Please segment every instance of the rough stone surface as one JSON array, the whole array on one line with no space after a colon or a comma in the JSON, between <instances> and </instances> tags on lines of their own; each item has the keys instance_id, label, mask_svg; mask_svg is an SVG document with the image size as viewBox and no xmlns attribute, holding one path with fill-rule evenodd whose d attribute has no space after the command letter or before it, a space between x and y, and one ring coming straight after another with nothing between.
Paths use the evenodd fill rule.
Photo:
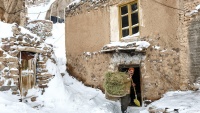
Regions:
<instances>
[{"instance_id":1,"label":"rough stone surface","mask_svg":"<svg viewBox=\"0 0 200 113\"><path fill-rule=\"evenodd\" d=\"M32 102L36 101L36 97L32 97L31 100Z\"/></svg>"},{"instance_id":2,"label":"rough stone surface","mask_svg":"<svg viewBox=\"0 0 200 113\"><path fill-rule=\"evenodd\" d=\"M0 51L0 57L4 56L3 55L3 51L1 49Z\"/></svg>"},{"instance_id":3,"label":"rough stone surface","mask_svg":"<svg viewBox=\"0 0 200 113\"><path fill-rule=\"evenodd\" d=\"M5 65L1 63L0 64L0 70L3 70L5 67Z\"/></svg>"},{"instance_id":4,"label":"rough stone surface","mask_svg":"<svg viewBox=\"0 0 200 113\"><path fill-rule=\"evenodd\" d=\"M0 43L1 43L0 55L0 91L6 91L11 89L13 95L14 94L19 94L25 96L27 92L23 90L27 87L22 88L25 83L26 87L29 83L31 84L34 82L38 81L34 87L41 88L44 90L44 88L48 87L48 83L51 79L53 77L50 73L49 75L47 68L46 70L46 60L50 59L53 60L53 58L46 56L48 55L43 55L43 52L47 53L50 55L54 54L53 53L53 47L50 45L45 44L44 41L45 40L44 36L33 36L29 34L25 34L21 33L21 29L20 29L18 24L14 24L12 27L13 37L8 37L4 38L0 37L2 39ZM20 74L20 70L18 69L22 66L20 66L20 61L19 59L25 56L22 55L20 58L20 53L21 51L26 52L32 53L31 55L33 55L33 53L37 53L37 57L36 64L41 66L37 66L35 67L39 67L36 71L35 76L40 75L41 75L40 78L35 78L31 76L25 77L22 79L18 77L24 77L18 74ZM49 25L43 26L44 29L39 29L45 34L45 38L50 31L51 33L52 27L52 23L48 21L43 21ZM18 86L21 85L19 83L21 79L23 84L22 86ZM34 81L28 81L28 80L32 79L32 77ZM41 48L41 44L44 44L44 49L43 46ZM25 58L33 58L29 56L28 56ZM46 29L46 28L50 28L51 29ZM44 91L40 92L43 93L43 92ZM31 79L27 79L28 78L29 78Z\"/></svg>"},{"instance_id":5,"label":"rough stone surface","mask_svg":"<svg viewBox=\"0 0 200 113\"><path fill-rule=\"evenodd\" d=\"M17 69L10 69L10 74L18 75L19 74L19 70Z\"/></svg>"},{"instance_id":6,"label":"rough stone surface","mask_svg":"<svg viewBox=\"0 0 200 113\"><path fill-rule=\"evenodd\" d=\"M10 86L1 86L0 89L0 91L6 91L10 89L12 87Z\"/></svg>"},{"instance_id":7,"label":"rough stone surface","mask_svg":"<svg viewBox=\"0 0 200 113\"><path fill-rule=\"evenodd\" d=\"M0 86L3 86L4 82L4 80L0 81Z\"/></svg>"},{"instance_id":8,"label":"rough stone surface","mask_svg":"<svg viewBox=\"0 0 200 113\"><path fill-rule=\"evenodd\" d=\"M17 91L19 88L16 86L11 86L11 90L13 91Z\"/></svg>"},{"instance_id":9,"label":"rough stone surface","mask_svg":"<svg viewBox=\"0 0 200 113\"><path fill-rule=\"evenodd\" d=\"M86 11L89 12L95 9L95 10L101 7L106 7L104 6L108 5L109 2L113 2L110 0L99 0L95 1L85 0L87 1L82 1L78 3L74 3L69 5L69 7L66 7L65 11L66 15L66 16L70 16L77 15L81 13L86 12ZM115 1L117 0L112 0ZM126 1L128 0L123 0Z\"/></svg>"},{"instance_id":10,"label":"rough stone surface","mask_svg":"<svg viewBox=\"0 0 200 113\"><path fill-rule=\"evenodd\" d=\"M199 60L198 56L200 55L199 50L200 46L198 45L199 43L199 31L198 33L199 25L199 16L200 14L198 10L197 12L192 14L191 12L194 10L196 10L196 6L200 4L200 0L196 0L192 1L182 1L181 3L182 7L181 8L187 12L181 12L180 15L180 27L181 29L179 30L180 36L180 41L181 47L180 56L181 70L182 74L180 78L183 82L183 83L191 85L192 84L197 81L198 78L200 73L199 74L199 69L200 63L199 65ZM182 89L186 89L187 88L183 85Z\"/></svg>"},{"instance_id":11,"label":"rough stone surface","mask_svg":"<svg viewBox=\"0 0 200 113\"><path fill-rule=\"evenodd\" d=\"M193 77L194 77L193 82L195 82L195 79L199 77L200 77L200 70L199 72L200 68L200 32L198 31L200 28L200 13L198 13L198 14L192 21L189 28L188 32L189 42L190 58L190 72Z\"/></svg>"},{"instance_id":12,"label":"rough stone surface","mask_svg":"<svg viewBox=\"0 0 200 113\"><path fill-rule=\"evenodd\" d=\"M0 0L0 20L5 21L7 23L15 23L13 22L20 24L20 25L24 25L25 22L26 24L25 20L26 22L26 17L22 15L25 15L26 14L25 5L24 1L22 0Z\"/></svg>"},{"instance_id":13,"label":"rough stone surface","mask_svg":"<svg viewBox=\"0 0 200 113\"><path fill-rule=\"evenodd\" d=\"M33 33L38 35L39 36L44 38L48 36L52 36L52 33L51 32L53 27L53 23L51 21L43 20L35 20L37 21L32 21L27 24L26 28L28 29Z\"/></svg>"},{"instance_id":14,"label":"rough stone surface","mask_svg":"<svg viewBox=\"0 0 200 113\"><path fill-rule=\"evenodd\" d=\"M9 51L10 49L10 45L8 44L4 45L2 45L1 48L5 51Z\"/></svg>"}]
</instances>

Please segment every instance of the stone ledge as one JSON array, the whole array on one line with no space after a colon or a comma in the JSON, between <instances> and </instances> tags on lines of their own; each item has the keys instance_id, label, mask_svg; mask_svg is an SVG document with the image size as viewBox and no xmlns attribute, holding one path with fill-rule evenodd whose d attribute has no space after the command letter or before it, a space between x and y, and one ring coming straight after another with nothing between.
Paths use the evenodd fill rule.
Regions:
<instances>
[{"instance_id":1,"label":"stone ledge","mask_svg":"<svg viewBox=\"0 0 200 113\"><path fill-rule=\"evenodd\" d=\"M11 86L1 86L0 89L0 91L6 91L10 90Z\"/></svg>"},{"instance_id":2,"label":"stone ledge","mask_svg":"<svg viewBox=\"0 0 200 113\"><path fill-rule=\"evenodd\" d=\"M4 58L0 58L0 62L6 61L9 62L18 62L18 58L16 57L9 57L11 58L7 57L9 58L2 57Z\"/></svg>"}]
</instances>

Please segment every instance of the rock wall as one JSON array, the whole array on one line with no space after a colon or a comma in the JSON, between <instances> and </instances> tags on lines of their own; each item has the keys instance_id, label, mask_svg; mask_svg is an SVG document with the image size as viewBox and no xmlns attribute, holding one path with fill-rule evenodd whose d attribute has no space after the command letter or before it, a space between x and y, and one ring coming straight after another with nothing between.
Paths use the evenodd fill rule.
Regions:
<instances>
[{"instance_id":1,"label":"rock wall","mask_svg":"<svg viewBox=\"0 0 200 113\"><path fill-rule=\"evenodd\" d=\"M1 21L5 21L7 23L14 23L14 22L20 25L24 26L24 25L26 22L26 13L27 13L25 8L25 4L24 0L0 0L0 17Z\"/></svg>"},{"instance_id":2,"label":"rock wall","mask_svg":"<svg viewBox=\"0 0 200 113\"><path fill-rule=\"evenodd\" d=\"M38 87L42 89L48 87L48 83L52 77L52 75L48 73L48 69L46 69L46 64L47 60L50 60L55 63L55 59L52 58L53 54L54 54L53 49L54 48L50 45L45 44L44 41L45 39L41 37L33 36L31 34L23 33L21 32L21 28L16 24L15 23L12 27L13 37L1 37L0 59L0 65L1 63L0 70L0 91L6 91L11 89L14 95L15 94L19 94L20 90L19 91L20 86L19 79L22 75L20 75L20 60L21 62L19 55L21 51L25 51L29 52L38 53L37 62L36 61L37 66L36 73L36 86L33 87ZM34 24L38 24L35 22L31 23ZM46 22L42 23L45 24Z\"/></svg>"},{"instance_id":3,"label":"rock wall","mask_svg":"<svg viewBox=\"0 0 200 113\"><path fill-rule=\"evenodd\" d=\"M188 47L188 52L187 52L189 56L189 63L185 65L189 65L188 71L190 75L190 80L192 83L197 82L199 82L200 74L199 69L200 71L200 45L199 47L200 42L199 38L200 38L199 26L200 26L199 22L200 20L200 14L199 9L196 9L196 7L200 4L200 0L193 0L195 1L187 0L189 1L185 1L181 4L183 4L183 9L185 12L181 15L183 18L181 21L181 22L183 29L183 36L185 41L187 41L187 45L183 45L187 47Z\"/></svg>"},{"instance_id":4,"label":"rock wall","mask_svg":"<svg viewBox=\"0 0 200 113\"><path fill-rule=\"evenodd\" d=\"M37 36L44 38L51 36L52 36L52 33L51 32L53 27L53 23L51 21L43 20L34 20L36 21L32 21L28 23L27 22L26 28L30 30L32 33L37 34Z\"/></svg>"},{"instance_id":5,"label":"rock wall","mask_svg":"<svg viewBox=\"0 0 200 113\"><path fill-rule=\"evenodd\" d=\"M173 46L169 47L162 43L161 39L159 39L163 37L156 36L148 37L146 39L151 45L147 51L146 54L146 58L144 62L145 67L142 71L141 69L143 84L143 89L144 93L143 95L144 99L155 100L160 98L165 92L175 90L180 90L182 87L187 89L189 87L184 87L185 85L181 79L181 74L180 56L180 47L178 46ZM152 92L152 88L154 89Z\"/></svg>"}]
</instances>

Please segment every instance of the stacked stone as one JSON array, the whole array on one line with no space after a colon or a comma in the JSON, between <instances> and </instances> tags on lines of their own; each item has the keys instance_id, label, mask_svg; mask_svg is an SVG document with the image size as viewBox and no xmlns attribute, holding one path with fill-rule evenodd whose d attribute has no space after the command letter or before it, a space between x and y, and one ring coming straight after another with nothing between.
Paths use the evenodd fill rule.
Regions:
<instances>
[{"instance_id":1,"label":"stacked stone","mask_svg":"<svg viewBox=\"0 0 200 113\"><path fill-rule=\"evenodd\" d=\"M19 88L18 89L19 82L18 84L19 77L18 62L18 58L16 57L3 57L7 55L5 54L3 54L3 50L0 50L0 77L0 91L4 91L12 89L11 90L13 94L19 94L18 90Z\"/></svg>"},{"instance_id":2,"label":"stacked stone","mask_svg":"<svg viewBox=\"0 0 200 113\"><path fill-rule=\"evenodd\" d=\"M42 20L34 20L36 21L32 21L27 24L26 28L30 30L32 33L36 34L40 37L45 38L51 36L52 36L51 30L52 32L53 25L52 21Z\"/></svg>"},{"instance_id":3,"label":"stacked stone","mask_svg":"<svg viewBox=\"0 0 200 113\"><path fill-rule=\"evenodd\" d=\"M37 61L37 67L36 72L37 80L36 84L39 88L43 88L43 89L47 87L47 84L52 76L53 75L49 74L45 64L48 59L51 59L52 61L56 61L51 57L53 53L53 49L51 45L43 44L44 40L40 37L36 37L32 36L29 34L25 34L21 33L21 30L17 24L12 27L13 37L1 38L0 59L0 91L6 91L11 89L12 93L15 94L19 94L19 58L18 60L20 51L27 51L37 53L39 53L39 61Z\"/></svg>"},{"instance_id":4,"label":"stacked stone","mask_svg":"<svg viewBox=\"0 0 200 113\"><path fill-rule=\"evenodd\" d=\"M103 7L107 6L107 5L109 1L110 0L97 0L93 1L89 0L81 0L81 1L77 3L74 3L70 4L67 8L66 6L65 12L66 16L70 16L82 13L83 12L87 11L89 12L91 10L95 9L95 10L99 8L99 7Z\"/></svg>"},{"instance_id":5,"label":"stacked stone","mask_svg":"<svg viewBox=\"0 0 200 113\"><path fill-rule=\"evenodd\" d=\"M52 79L52 75L48 73L48 70L46 69L46 65L44 61L38 61L37 66L37 81L39 88L46 88L49 86L47 85L50 80L51 77Z\"/></svg>"},{"instance_id":6,"label":"stacked stone","mask_svg":"<svg viewBox=\"0 0 200 113\"><path fill-rule=\"evenodd\" d=\"M65 12L66 16L71 16L79 14L87 11L88 12L89 12L94 9L96 10L110 5L111 6L118 3L125 2L125 3L127 2L131 2L128 0L81 0L80 2L76 3L77 2L72 3L65 8Z\"/></svg>"},{"instance_id":7,"label":"stacked stone","mask_svg":"<svg viewBox=\"0 0 200 113\"><path fill-rule=\"evenodd\" d=\"M48 70L46 68L46 63L49 58L52 62L56 63L53 61L56 61L52 58L53 52L52 46L47 47L46 45L45 47L43 47L44 52L39 56L40 58L37 63L37 79L38 87L43 89L48 87L48 85L47 85L50 80L52 77L52 75L48 73Z\"/></svg>"}]
</instances>

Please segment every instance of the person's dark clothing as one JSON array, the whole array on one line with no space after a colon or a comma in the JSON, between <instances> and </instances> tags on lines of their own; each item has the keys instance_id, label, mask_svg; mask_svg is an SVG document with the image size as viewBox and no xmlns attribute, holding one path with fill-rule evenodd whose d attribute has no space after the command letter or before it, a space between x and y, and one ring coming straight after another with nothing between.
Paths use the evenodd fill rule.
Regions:
<instances>
[{"instance_id":1,"label":"person's dark clothing","mask_svg":"<svg viewBox=\"0 0 200 113\"><path fill-rule=\"evenodd\" d=\"M122 113L126 113L126 111L130 101L130 94L126 94L128 95L121 97L121 109Z\"/></svg>"}]
</instances>

